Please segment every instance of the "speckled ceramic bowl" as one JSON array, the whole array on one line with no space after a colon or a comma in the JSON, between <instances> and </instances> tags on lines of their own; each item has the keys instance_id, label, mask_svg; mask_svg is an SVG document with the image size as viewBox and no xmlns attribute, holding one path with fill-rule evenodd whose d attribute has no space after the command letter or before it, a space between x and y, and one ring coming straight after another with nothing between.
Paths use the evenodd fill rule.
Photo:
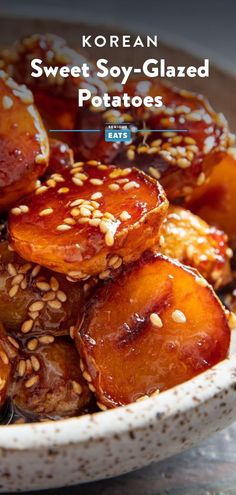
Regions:
<instances>
[{"instance_id":1,"label":"speckled ceramic bowl","mask_svg":"<svg viewBox=\"0 0 236 495\"><path fill-rule=\"evenodd\" d=\"M196 378L158 396L124 407L91 415L60 421L21 425L0 426L0 492L42 489L76 484L119 475L171 456L192 445L214 432L223 428L236 419L236 357L233 353L236 345L231 348L231 357ZM10 21L4 20L0 33L0 42L8 43L28 32L54 32L66 37L69 43L78 36L79 32L90 33L95 27L70 23L70 28L65 22L45 21ZM204 81L190 81L191 88L209 96L213 104L226 113L231 123L235 121L235 111L232 104L235 79L213 67L211 82L204 86ZM162 45L162 53L170 62L176 58L176 49ZM184 64L194 58L178 51L178 60ZM107 32L105 27L102 32Z\"/></svg>"},{"instance_id":2,"label":"speckled ceramic bowl","mask_svg":"<svg viewBox=\"0 0 236 495\"><path fill-rule=\"evenodd\" d=\"M0 491L31 490L70 485L118 475L144 466L172 455L192 445L214 432L223 428L236 418L236 357L235 355L195 378L158 396L127 406L108 411L61 421L22 425L2 426L0 430Z\"/></svg>"}]
</instances>

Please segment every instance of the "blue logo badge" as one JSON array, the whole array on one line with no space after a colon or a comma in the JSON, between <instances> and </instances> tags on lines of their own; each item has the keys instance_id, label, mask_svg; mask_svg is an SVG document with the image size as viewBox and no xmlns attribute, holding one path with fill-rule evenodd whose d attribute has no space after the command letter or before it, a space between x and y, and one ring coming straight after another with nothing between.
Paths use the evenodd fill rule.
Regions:
<instances>
[{"instance_id":1,"label":"blue logo badge","mask_svg":"<svg viewBox=\"0 0 236 495\"><path fill-rule=\"evenodd\" d=\"M131 141L131 131L127 124L107 124L105 130L105 141L108 142L113 142L118 143L123 142L127 143Z\"/></svg>"}]
</instances>

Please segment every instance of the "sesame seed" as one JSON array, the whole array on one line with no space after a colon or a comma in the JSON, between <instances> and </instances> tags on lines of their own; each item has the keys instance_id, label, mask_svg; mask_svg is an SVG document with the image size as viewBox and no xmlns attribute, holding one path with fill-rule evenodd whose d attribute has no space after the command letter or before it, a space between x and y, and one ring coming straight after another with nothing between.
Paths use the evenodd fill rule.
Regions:
<instances>
[{"instance_id":1,"label":"sesame seed","mask_svg":"<svg viewBox=\"0 0 236 495\"><path fill-rule=\"evenodd\" d=\"M83 199L78 199L76 201L75 199L72 203L71 201L70 205L72 207L81 205L84 201Z\"/></svg>"},{"instance_id":2,"label":"sesame seed","mask_svg":"<svg viewBox=\"0 0 236 495\"><path fill-rule=\"evenodd\" d=\"M52 290L54 291L58 291L59 287L59 283L57 279L56 278L52 276L50 279L50 285Z\"/></svg>"},{"instance_id":3,"label":"sesame seed","mask_svg":"<svg viewBox=\"0 0 236 495\"><path fill-rule=\"evenodd\" d=\"M30 332L32 328L33 324L33 320L31 319L24 321L22 325L21 326L21 332L25 334L26 333Z\"/></svg>"},{"instance_id":4,"label":"sesame seed","mask_svg":"<svg viewBox=\"0 0 236 495\"><path fill-rule=\"evenodd\" d=\"M95 160L90 160L86 162L86 165L96 166L100 164L100 162Z\"/></svg>"},{"instance_id":5,"label":"sesame seed","mask_svg":"<svg viewBox=\"0 0 236 495\"><path fill-rule=\"evenodd\" d=\"M98 279L104 280L109 277L110 273L110 270L104 270L104 271L100 273L98 277L100 278Z\"/></svg>"},{"instance_id":6,"label":"sesame seed","mask_svg":"<svg viewBox=\"0 0 236 495\"><path fill-rule=\"evenodd\" d=\"M71 229L71 226L66 224L61 224L59 225L55 228L59 231L67 231Z\"/></svg>"},{"instance_id":7,"label":"sesame seed","mask_svg":"<svg viewBox=\"0 0 236 495\"><path fill-rule=\"evenodd\" d=\"M20 273L26 274L32 267L33 266L29 263L25 263L27 264L22 265L19 270L19 274Z\"/></svg>"},{"instance_id":8,"label":"sesame seed","mask_svg":"<svg viewBox=\"0 0 236 495\"><path fill-rule=\"evenodd\" d=\"M9 359L7 355L4 351L0 351L0 357L4 365L8 365L9 363Z\"/></svg>"},{"instance_id":9,"label":"sesame seed","mask_svg":"<svg viewBox=\"0 0 236 495\"><path fill-rule=\"evenodd\" d=\"M55 339L54 336L50 335L47 335L43 336L39 338L39 342L43 344L48 344L53 343Z\"/></svg>"},{"instance_id":10,"label":"sesame seed","mask_svg":"<svg viewBox=\"0 0 236 495\"><path fill-rule=\"evenodd\" d=\"M63 220L64 224L73 225L77 224L76 223L76 221L72 218L68 217Z\"/></svg>"},{"instance_id":11,"label":"sesame seed","mask_svg":"<svg viewBox=\"0 0 236 495\"><path fill-rule=\"evenodd\" d=\"M34 320L36 320L39 316L39 312L30 312L28 313L30 318Z\"/></svg>"},{"instance_id":12,"label":"sesame seed","mask_svg":"<svg viewBox=\"0 0 236 495\"><path fill-rule=\"evenodd\" d=\"M44 186L40 186L42 187L37 188L35 192L36 196L37 195L41 194L48 190L48 187Z\"/></svg>"},{"instance_id":13,"label":"sesame seed","mask_svg":"<svg viewBox=\"0 0 236 495\"><path fill-rule=\"evenodd\" d=\"M110 247L111 246L114 244L114 237L111 231L107 231L109 232L106 232L105 237L105 241L106 245Z\"/></svg>"},{"instance_id":14,"label":"sesame seed","mask_svg":"<svg viewBox=\"0 0 236 495\"><path fill-rule=\"evenodd\" d=\"M96 218L102 218L103 217L103 213L99 210L94 210L93 213L93 217Z\"/></svg>"},{"instance_id":15,"label":"sesame seed","mask_svg":"<svg viewBox=\"0 0 236 495\"><path fill-rule=\"evenodd\" d=\"M120 186L117 184L114 183L109 185L108 184L108 188L112 191L116 191L120 189Z\"/></svg>"},{"instance_id":16,"label":"sesame seed","mask_svg":"<svg viewBox=\"0 0 236 495\"><path fill-rule=\"evenodd\" d=\"M65 194L69 192L71 190L67 187L61 187L63 188L59 188L57 192L60 194Z\"/></svg>"},{"instance_id":17,"label":"sesame seed","mask_svg":"<svg viewBox=\"0 0 236 495\"><path fill-rule=\"evenodd\" d=\"M100 410L105 411L107 410L107 407L99 402L97 402L97 406L98 406Z\"/></svg>"},{"instance_id":18,"label":"sesame seed","mask_svg":"<svg viewBox=\"0 0 236 495\"><path fill-rule=\"evenodd\" d=\"M133 181L131 181L127 183L123 186L123 190L126 191L131 190L129 189L139 188L140 186L137 182Z\"/></svg>"},{"instance_id":19,"label":"sesame seed","mask_svg":"<svg viewBox=\"0 0 236 495\"><path fill-rule=\"evenodd\" d=\"M62 305L60 301L56 300L51 300L53 301L48 301L48 306L53 309L60 309Z\"/></svg>"},{"instance_id":20,"label":"sesame seed","mask_svg":"<svg viewBox=\"0 0 236 495\"><path fill-rule=\"evenodd\" d=\"M75 335L75 326L71 326L69 330L69 332L71 339L74 339Z\"/></svg>"},{"instance_id":21,"label":"sesame seed","mask_svg":"<svg viewBox=\"0 0 236 495\"><path fill-rule=\"evenodd\" d=\"M34 371L37 371L35 372L39 371L40 367L40 363L36 356L31 356L30 360L31 359L32 366Z\"/></svg>"},{"instance_id":22,"label":"sesame seed","mask_svg":"<svg viewBox=\"0 0 236 495\"><path fill-rule=\"evenodd\" d=\"M228 323L231 330L235 329L236 327L236 315L232 312L230 312L228 320Z\"/></svg>"},{"instance_id":23,"label":"sesame seed","mask_svg":"<svg viewBox=\"0 0 236 495\"><path fill-rule=\"evenodd\" d=\"M41 311L43 309L44 305L45 304L41 301L37 301L33 303L29 306L29 311L33 311L31 312L37 311Z\"/></svg>"},{"instance_id":24,"label":"sesame seed","mask_svg":"<svg viewBox=\"0 0 236 495\"><path fill-rule=\"evenodd\" d=\"M53 213L53 209L51 208L47 208L43 210L39 213L39 216L47 216Z\"/></svg>"},{"instance_id":25,"label":"sesame seed","mask_svg":"<svg viewBox=\"0 0 236 495\"><path fill-rule=\"evenodd\" d=\"M7 96L3 96L2 101L3 108L6 110L11 108L13 106L13 102L12 98L11 98Z\"/></svg>"},{"instance_id":26,"label":"sesame seed","mask_svg":"<svg viewBox=\"0 0 236 495\"><path fill-rule=\"evenodd\" d=\"M190 161L185 158L178 158L177 160L177 164L179 167L184 169L190 167L191 165Z\"/></svg>"},{"instance_id":27,"label":"sesame seed","mask_svg":"<svg viewBox=\"0 0 236 495\"><path fill-rule=\"evenodd\" d=\"M30 388L38 383L39 379L39 377L40 376L36 375L32 377L25 382L25 386L26 388Z\"/></svg>"},{"instance_id":28,"label":"sesame seed","mask_svg":"<svg viewBox=\"0 0 236 495\"><path fill-rule=\"evenodd\" d=\"M13 337L9 336L7 337L10 343L17 349L19 349L19 345L18 343Z\"/></svg>"},{"instance_id":29,"label":"sesame seed","mask_svg":"<svg viewBox=\"0 0 236 495\"><path fill-rule=\"evenodd\" d=\"M6 384L6 380L1 378L0 379L0 390L1 392L4 388Z\"/></svg>"},{"instance_id":30,"label":"sesame seed","mask_svg":"<svg viewBox=\"0 0 236 495\"><path fill-rule=\"evenodd\" d=\"M90 222L88 221L90 221L88 217L81 217L78 221L79 224L85 224Z\"/></svg>"},{"instance_id":31,"label":"sesame seed","mask_svg":"<svg viewBox=\"0 0 236 495\"><path fill-rule=\"evenodd\" d=\"M74 177L73 176L72 181L73 183L78 186L83 186L83 181L81 179Z\"/></svg>"},{"instance_id":32,"label":"sesame seed","mask_svg":"<svg viewBox=\"0 0 236 495\"><path fill-rule=\"evenodd\" d=\"M15 275L12 280L11 282L12 286L14 285L18 285L23 281L24 277L24 275L22 274L17 274L19 275Z\"/></svg>"},{"instance_id":33,"label":"sesame seed","mask_svg":"<svg viewBox=\"0 0 236 495\"><path fill-rule=\"evenodd\" d=\"M105 234L109 231L109 223L107 221L101 220L99 226L101 232Z\"/></svg>"},{"instance_id":34,"label":"sesame seed","mask_svg":"<svg viewBox=\"0 0 236 495\"><path fill-rule=\"evenodd\" d=\"M160 179L161 175L159 171L153 167L149 167L149 169L148 170L151 176L158 180Z\"/></svg>"},{"instance_id":35,"label":"sesame seed","mask_svg":"<svg viewBox=\"0 0 236 495\"><path fill-rule=\"evenodd\" d=\"M18 207L13 208L11 209L11 213L16 216L22 215L21 214L22 212L20 208Z\"/></svg>"},{"instance_id":36,"label":"sesame seed","mask_svg":"<svg viewBox=\"0 0 236 495\"><path fill-rule=\"evenodd\" d=\"M161 319L157 313L151 313L150 318L150 320L153 326L155 326L159 328L163 327L163 323Z\"/></svg>"},{"instance_id":37,"label":"sesame seed","mask_svg":"<svg viewBox=\"0 0 236 495\"><path fill-rule=\"evenodd\" d=\"M96 185L96 186L104 184L102 183L104 182L100 179L95 178L91 179L90 178L90 182L92 185Z\"/></svg>"},{"instance_id":38,"label":"sesame seed","mask_svg":"<svg viewBox=\"0 0 236 495\"><path fill-rule=\"evenodd\" d=\"M185 314L181 311L177 309L178 310L173 311L171 316L174 322L175 321L177 323L186 323L187 320Z\"/></svg>"},{"instance_id":39,"label":"sesame seed","mask_svg":"<svg viewBox=\"0 0 236 495\"><path fill-rule=\"evenodd\" d=\"M7 266L8 273L12 276L15 276L17 273L16 269L13 264L9 263Z\"/></svg>"},{"instance_id":40,"label":"sesame seed","mask_svg":"<svg viewBox=\"0 0 236 495\"><path fill-rule=\"evenodd\" d=\"M194 138L190 137L184 137L184 140L186 144L191 144L195 145L196 144L196 140Z\"/></svg>"},{"instance_id":41,"label":"sesame seed","mask_svg":"<svg viewBox=\"0 0 236 495\"><path fill-rule=\"evenodd\" d=\"M83 361L80 359L80 368L83 374L85 368L84 365Z\"/></svg>"},{"instance_id":42,"label":"sesame seed","mask_svg":"<svg viewBox=\"0 0 236 495\"><path fill-rule=\"evenodd\" d=\"M88 178L89 177L85 174L80 172L76 172L75 177L83 181L87 180Z\"/></svg>"},{"instance_id":43,"label":"sesame seed","mask_svg":"<svg viewBox=\"0 0 236 495\"><path fill-rule=\"evenodd\" d=\"M96 390L94 386L90 383L89 382L88 387L92 392L95 392Z\"/></svg>"},{"instance_id":44,"label":"sesame seed","mask_svg":"<svg viewBox=\"0 0 236 495\"><path fill-rule=\"evenodd\" d=\"M110 267L119 268L117 267L121 266L122 262L122 258L120 256L116 255L112 256L108 261L108 266Z\"/></svg>"},{"instance_id":45,"label":"sesame seed","mask_svg":"<svg viewBox=\"0 0 236 495\"><path fill-rule=\"evenodd\" d=\"M201 172L197 179L197 185L199 186L204 184L206 179L205 173L203 172Z\"/></svg>"},{"instance_id":46,"label":"sesame seed","mask_svg":"<svg viewBox=\"0 0 236 495\"><path fill-rule=\"evenodd\" d=\"M134 150L130 149L128 149L126 153L127 158L132 161L133 161L135 157L135 153Z\"/></svg>"},{"instance_id":47,"label":"sesame seed","mask_svg":"<svg viewBox=\"0 0 236 495\"><path fill-rule=\"evenodd\" d=\"M32 351L36 350L36 349L38 346L38 340L37 338L33 338L29 340L27 344L27 346L28 350Z\"/></svg>"},{"instance_id":48,"label":"sesame seed","mask_svg":"<svg viewBox=\"0 0 236 495\"><path fill-rule=\"evenodd\" d=\"M41 266L40 265L36 265L33 269L31 273L31 275L33 278L37 276L39 273L41 269Z\"/></svg>"},{"instance_id":49,"label":"sesame seed","mask_svg":"<svg viewBox=\"0 0 236 495\"><path fill-rule=\"evenodd\" d=\"M97 192L93 194L92 193L91 199L94 200L99 199L103 196L101 192Z\"/></svg>"},{"instance_id":50,"label":"sesame seed","mask_svg":"<svg viewBox=\"0 0 236 495\"><path fill-rule=\"evenodd\" d=\"M90 209L87 208L82 206L80 209L80 213L83 217L87 217L91 216L91 212Z\"/></svg>"},{"instance_id":51,"label":"sesame seed","mask_svg":"<svg viewBox=\"0 0 236 495\"><path fill-rule=\"evenodd\" d=\"M67 296L66 295L63 291L59 290L58 292L57 290L57 297L59 301L64 302L67 300Z\"/></svg>"},{"instance_id":52,"label":"sesame seed","mask_svg":"<svg viewBox=\"0 0 236 495\"><path fill-rule=\"evenodd\" d=\"M100 223L101 220L98 218L94 218L89 220L89 225L94 227L98 227Z\"/></svg>"},{"instance_id":53,"label":"sesame seed","mask_svg":"<svg viewBox=\"0 0 236 495\"><path fill-rule=\"evenodd\" d=\"M80 215L80 209L76 207L74 207L70 212L70 213L72 217L76 217Z\"/></svg>"},{"instance_id":54,"label":"sesame seed","mask_svg":"<svg viewBox=\"0 0 236 495\"><path fill-rule=\"evenodd\" d=\"M43 291L49 291L50 289L50 285L46 282L45 282L41 281L43 282L38 282L36 283L36 287Z\"/></svg>"},{"instance_id":55,"label":"sesame seed","mask_svg":"<svg viewBox=\"0 0 236 495\"><path fill-rule=\"evenodd\" d=\"M54 179L50 179L46 181L46 184L50 187L54 188L56 185L56 181Z\"/></svg>"},{"instance_id":56,"label":"sesame seed","mask_svg":"<svg viewBox=\"0 0 236 495\"><path fill-rule=\"evenodd\" d=\"M15 297L19 289L19 285L15 285L10 289L8 294L10 298L11 298Z\"/></svg>"},{"instance_id":57,"label":"sesame seed","mask_svg":"<svg viewBox=\"0 0 236 495\"><path fill-rule=\"evenodd\" d=\"M51 291L50 291L46 293L45 293L42 298L43 301L50 301L54 300L56 296L55 292Z\"/></svg>"},{"instance_id":58,"label":"sesame seed","mask_svg":"<svg viewBox=\"0 0 236 495\"><path fill-rule=\"evenodd\" d=\"M89 382L93 381L92 380L91 376L90 375L87 371L84 371L83 374L84 379Z\"/></svg>"},{"instance_id":59,"label":"sesame seed","mask_svg":"<svg viewBox=\"0 0 236 495\"><path fill-rule=\"evenodd\" d=\"M77 395L81 395L82 393L82 387L78 382L74 381L72 381L72 386L73 390Z\"/></svg>"},{"instance_id":60,"label":"sesame seed","mask_svg":"<svg viewBox=\"0 0 236 495\"><path fill-rule=\"evenodd\" d=\"M21 377L23 377L25 373L26 369L26 364L25 360L20 360L18 366L18 375Z\"/></svg>"},{"instance_id":61,"label":"sesame seed","mask_svg":"<svg viewBox=\"0 0 236 495\"><path fill-rule=\"evenodd\" d=\"M131 216L128 212L124 210L120 215L120 219L123 221L129 220L131 217Z\"/></svg>"}]
</instances>

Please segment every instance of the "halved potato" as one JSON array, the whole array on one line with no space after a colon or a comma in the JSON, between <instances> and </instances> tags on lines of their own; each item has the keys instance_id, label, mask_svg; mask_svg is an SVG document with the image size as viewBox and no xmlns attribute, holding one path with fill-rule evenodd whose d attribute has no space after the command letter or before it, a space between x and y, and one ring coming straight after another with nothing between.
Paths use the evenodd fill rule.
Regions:
<instances>
[{"instance_id":1,"label":"halved potato","mask_svg":"<svg viewBox=\"0 0 236 495\"><path fill-rule=\"evenodd\" d=\"M73 283L67 280L65 276L53 272L40 266L26 261L9 248L8 242L2 242L0 245L0 319L4 324L10 334L21 338L39 336L44 334L55 335L63 335L68 334L78 318L78 311L82 316L82 310L84 298L84 291L81 283Z\"/></svg>"},{"instance_id":2,"label":"halved potato","mask_svg":"<svg viewBox=\"0 0 236 495\"><path fill-rule=\"evenodd\" d=\"M18 362L16 367L15 378L12 388L12 398L15 405L25 414L31 414L37 417L47 417L55 419L62 417L78 415L85 411L91 400L92 395L78 365L78 354L73 343L58 338L55 341L46 343L46 338L44 338L45 343L38 343L36 350L32 351L26 349L19 354Z\"/></svg>"},{"instance_id":3,"label":"halved potato","mask_svg":"<svg viewBox=\"0 0 236 495\"><path fill-rule=\"evenodd\" d=\"M228 236L232 247L236 247L236 220L235 216L236 208L236 160L232 156L228 155L223 161L214 168L207 184L203 185L192 192L187 200L187 207L195 213L199 215L209 223L225 231Z\"/></svg>"},{"instance_id":4,"label":"halved potato","mask_svg":"<svg viewBox=\"0 0 236 495\"><path fill-rule=\"evenodd\" d=\"M209 285L197 272L163 256L146 253L140 260L124 269L121 275L112 280L104 282L94 295L87 305L83 322L75 335L79 352L82 358L83 375L94 388L98 402L103 407L114 407L132 402L144 396L168 389L189 379L209 368L227 356L230 338L230 330L226 315L220 302Z\"/></svg>"},{"instance_id":5,"label":"halved potato","mask_svg":"<svg viewBox=\"0 0 236 495\"><path fill-rule=\"evenodd\" d=\"M183 208L175 206L170 206L167 216L163 223L160 240L160 244L159 251L163 254L195 268L217 289L222 286L226 285L232 278L230 263L230 259L233 255L232 250L228 247L226 234L214 227L210 226L198 216Z\"/></svg>"},{"instance_id":6,"label":"halved potato","mask_svg":"<svg viewBox=\"0 0 236 495\"><path fill-rule=\"evenodd\" d=\"M231 144L231 137L227 123L222 114L217 114L203 96L187 91L178 89L172 85L157 81L135 79L128 82L123 91L132 97L163 96L163 107L146 107L113 109L95 113L93 109L84 108L78 114L76 125L76 129L102 129L91 136L86 133L74 134L75 152L89 160L93 155L105 163L112 163L122 167L135 166L159 180L163 186L170 200L188 195L190 190L205 182L212 169L226 154L226 150ZM104 143L104 127L107 122L115 123L126 122L132 129L137 128L132 134L132 142L127 144Z\"/></svg>"},{"instance_id":7,"label":"halved potato","mask_svg":"<svg viewBox=\"0 0 236 495\"><path fill-rule=\"evenodd\" d=\"M0 110L1 114L0 125L1 146L0 147L0 211L6 210L23 196L34 189L36 179L43 174L47 167L49 150L48 139L41 118L34 104L32 93L24 86L20 86L7 76L5 72L0 71Z\"/></svg>"},{"instance_id":8,"label":"halved potato","mask_svg":"<svg viewBox=\"0 0 236 495\"><path fill-rule=\"evenodd\" d=\"M74 162L74 158L72 149L65 143L59 140L55 139L49 139L50 150L49 159L49 165L46 172L48 178L52 173L59 173L66 168L71 168Z\"/></svg>"},{"instance_id":9,"label":"halved potato","mask_svg":"<svg viewBox=\"0 0 236 495\"><path fill-rule=\"evenodd\" d=\"M85 279L91 276L100 274L104 276L109 275L109 271L120 267L123 262L127 262L137 259L147 249L157 244L160 226L164 218L168 205L163 188L153 179L135 169L121 169L110 166L105 166L96 161L90 161L85 164L81 162L75 163L72 170L66 169L60 174L54 174L31 195L24 199L24 205L19 205L11 210L9 221L9 230L13 247L24 259L35 262L76 279Z\"/></svg>"}]
</instances>

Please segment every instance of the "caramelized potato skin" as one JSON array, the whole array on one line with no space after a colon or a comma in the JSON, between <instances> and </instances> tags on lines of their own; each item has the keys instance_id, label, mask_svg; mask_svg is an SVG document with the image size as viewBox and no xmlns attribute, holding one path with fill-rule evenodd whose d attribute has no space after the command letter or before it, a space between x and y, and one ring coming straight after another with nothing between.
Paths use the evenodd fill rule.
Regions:
<instances>
[{"instance_id":1,"label":"caramelized potato skin","mask_svg":"<svg viewBox=\"0 0 236 495\"><path fill-rule=\"evenodd\" d=\"M119 266L124 262L128 262L138 258L145 250L157 244L160 226L164 218L168 205L163 189L157 182L136 169L129 169L125 170L101 165L97 162L88 162L84 165L80 162L75 164L73 170L65 170L59 177L54 175L42 185L44 189L40 188L23 200L29 209L28 213L17 215L13 211L9 218L9 230L13 247L24 259L38 263L76 279L84 279ZM50 214L44 215L44 209L50 209ZM61 193L61 189L66 192Z\"/></svg>"},{"instance_id":2,"label":"caramelized potato skin","mask_svg":"<svg viewBox=\"0 0 236 495\"><path fill-rule=\"evenodd\" d=\"M0 318L11 335L22 338L35 336L39 337L45 334L54 335L61 335L68 334L71 326L75 325L78 318L78 313L82 314L84 295L82 284L69 282L63 275L56 274L38 265L32 263L28 263L14 252L8 249L9 245L6 241L0 244Z\"/></svg>"},{"instance_id":3,"label":"caramelized potato skin","mask_svg":"<svg viewBox=\"0 0 236 495\"><path fill-rule=\"evenodd\" d=\"M13 371L14 362L17 355L17 342L14 346L10 341L1 322L0 323L0 408L2 407L5 401L9 391L9 387L11 383L11 379Z\"/></svg>"},{"instance_id":4,"label":"caramelized potato skin","mask_svg":"<svg viewBox=\"0 0 236 495\"><path fill-rule=\"evenodd\" d=\"M45 345L39 345L35 352L31 352L26 350L20 354L16 368L15 379L12 389L12 396L14 404L27 415L29 413L39 417L46 417L54 419L58 419L62 417L79 415L86 409L91 399L91 393L83 377L78 364L79 357L74 345L70 342L58 338L52 343Z\"/></svg>"},{"instance_id":5,"label":"caramelized potato skin","mask_svg":"<svg viewBox=\"0 0 236 495\"><path fill-rule=\"evenodd\" d=\"M232 255L231 249L229 249L227 242L227 237L222 231L210 226L199 217L181 207L171 206L167 216L163 223L161 234L161 244L159 249L162 254L177 260L198 270L216 289L229 283L232 277L229 259Z\"/></svg>"},{"instance_id":6,"label":"caramelized potato skin","mask_svg":"<svg viewBox=\"0 0 236 495\"><path fill-rule=\"evenodd\" d=\"M48 139L40 116L34 105L32 93L24 87L17 84L4 73L6 72L0 71L1 114L0 125L1 144L0 151L0 212L6 210L24 195L30 192L34 189L36 179L46 170L48 163Z\"/></svg>"},{"instance_id":7,"label":"caramelized potato skin","mask_svg":"<svg viewBox=\"0 0 236 495\"><path fill-rule=\"evenodd\" d=\"M54 34L35 34L24 38L14 43L12 47L1 53L1 59L7 72L21 84L25 84L33 90L37 88L67 99L77 99L77 91L81 84L86 83L93 85L93 95L104 89L104 85L95 73L95 68L91 60L87 60L84 55L68 47L64 39ZM43 60L43 65L55 67L70 66L82 66L83 63L89 63L91 76L86 80L83 76L74 78L70 74L68 78L51 78L49 83L49 80L44 73L41 77L37 78L31 76L32 69L30 61L35 58L39 58Z\"/></svg>"},{"instance_id":8,"label":"caramelized potato skin","mask_svg":"<svg viewBox=\"0 0 236 495\"><path fill-rule=\"evenodd\" d=\"M230 338L230 332L228 322L222 306L211 288L197 272L163 256L146 253L139 261L128 266L119 277L104 283L94 295L86 308L84 319L76 334L76 341L82 360L82 366L87 372L87 377L95 388L97 400L104 406L109 408L133 402L143 396L168 389L191 378L212 366L227 356Z\"/></svg>"},{"instance_id":9,"label":"caramelized potato skin","mask_svg":"<svg viewBox=\"0 0 236 495\"><path fill-rule=\"evenodd\" d=\"M225 231L229 238L230 243L235 249L236 245L236 223L235 219L236 203L236 160L229 155L214 168L207 184L193 190L186 202L187 207L195 213L201 216L207 222Z\"/></svg>"},{"instance_id":10,"label":"caramelized potato skin","mask_svg":"<svg viewBox=\"0 0 236 495\"><path fill-rule=\"evenodd\" d=\"M123 90L131 96L154 96L159 95L163 97L163 107L157 108L147 108L141 107L130 110L124 109L119 112L117 109L104 112L94 112L87 108L78 113L78 121L75 128L86 129L92 125L94 129L102 129L101 133L96 133L90 138L85 132L74 136L75 142L75 153L88 159L93 156L105 163L112 163L122 167L135 166L159 180L165 189L169 200L187 196L189 189L205 182L212 169L225 155L230 141L227 123L220 114L215 113L207 101L202 96L179 89L162 82L135 79L127 84ZM133 133L132 143L127 146L123 144L104 143L104 124L109 121L113 123L121 121L133 124L139 129L162 130L165 132L141 132ZM171 129L177 129L179 133L167 132Z\"/></svg>"}]
</instances>

